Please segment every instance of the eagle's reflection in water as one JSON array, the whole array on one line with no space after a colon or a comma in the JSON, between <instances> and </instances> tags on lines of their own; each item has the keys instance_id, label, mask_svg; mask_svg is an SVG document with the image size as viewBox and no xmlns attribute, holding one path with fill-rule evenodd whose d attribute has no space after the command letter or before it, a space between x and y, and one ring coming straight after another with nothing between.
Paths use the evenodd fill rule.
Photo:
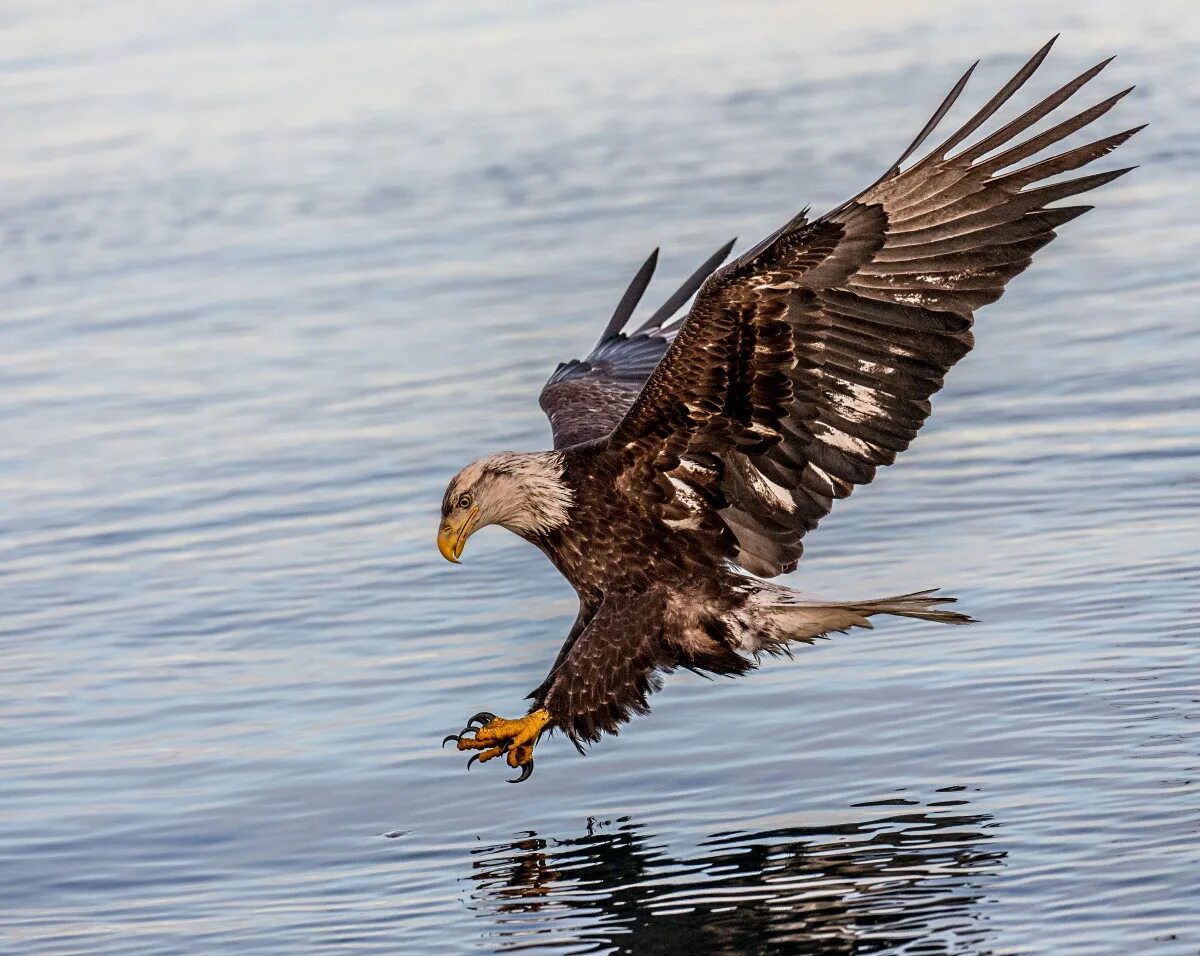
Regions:
<instances>
[{"instance_id":1,"label":"eagle's reflection in water","mask_svg":"<svg viewBox=\"0 0 1200 956\"><path fill-rule=\"evenodd\" d=\"M479 848L473 861L468 902L477 915L493 924L490 940L498 952L545 947L559 952L650 953L738 953L978 952L986 948L987 926L977 911L988 875L1001 867L1004 853L989 847L989 816L965 813L965 800L946 800L924 807L903 800L855 807L853 822L714 833L682 856L659 842L646 826L628 818L588 822L585 832L570 839L547 839L530 832L506 843Z\"/></svg>"}]
</instances>

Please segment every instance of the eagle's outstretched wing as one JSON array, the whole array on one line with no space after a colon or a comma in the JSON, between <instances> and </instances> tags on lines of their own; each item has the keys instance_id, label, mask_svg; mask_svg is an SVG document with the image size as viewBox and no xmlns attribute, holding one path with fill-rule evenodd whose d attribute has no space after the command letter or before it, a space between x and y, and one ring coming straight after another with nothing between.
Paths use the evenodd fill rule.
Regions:
<instances>
[{"instance_id":1,"label":"eagle's outstretched wing","mask_svg":"<svg viewBox=\"0 0 1200 956\"><path fill-rule=\"evenodd\" d=\"M802 551L801 540L833 506L908 446L930 411L929 399L942 385L944 373L971 348L973 310L999 298L1007 281L1029 266L1032 254L1054 238L1054 229L1092 207L1049 207L1049 203L1096 188L1129 170L1122 169L1041 185L1035 184L1104 156L1142 128L1128 130L1026 165L1019 165L1105 114L1128 89L1020 142L1020 135L1065 102L1110 61L1094 66L992 134L962 146L1029 79L1048 53L1052 39L990 100L946 141L902 172L901 165L921 146L956 100L974 67L968 70L898 162L864 193L811 223L802 214L708 279L670 348L609 440L606 453L622 457L624 489L637 499L655 501L665 518L692 509L703 524L712 525L714 501L728 558L766 577L794 569Z\"/></svg>"},{"instance_id":2,"label":"eagle's outstretched wing","mask_svg":"<svg viewBox=\"0 0 1200 956\"><path fill-rule=\"evenodd\" d=\"M603 437L621 420L673 340L679 325L665 325L725 260L733 245L732 239L701 265L671 297L645 322L630 334L623 331L649 283L657 263L658 249L654 251L634 277L596 346L585 360L574 360L558 365L540 394L539 403L550 421L556 449Z\"/></svg>"}]
</instances>

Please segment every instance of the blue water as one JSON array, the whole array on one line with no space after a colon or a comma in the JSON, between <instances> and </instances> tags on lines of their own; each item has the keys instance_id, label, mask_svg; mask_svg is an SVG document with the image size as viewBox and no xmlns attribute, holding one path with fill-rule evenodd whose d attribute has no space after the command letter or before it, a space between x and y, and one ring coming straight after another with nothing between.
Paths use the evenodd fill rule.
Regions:
<instances>
[{"instance_id":1,"label":"blue water","mask_svg":"<svg viewBox=\"0 0 1200 956\"><path fill-rule=\"evenodd\" d=\"M0 948L17 954L607 952L1197 953L1200 949L1200 271L1195 240L1200 207L1200 19L1187 4L968 4L492 4L17 2L0 10L0 96L6 128L0 166ZM582 758L560 737L542 742L535 777L518 789L494 763L472 770L438 743L477 709L513 714L544 674L575 614L570 590L536 551L496 528L476 536L461 568L443 563L433 544L444 481L467 460L492 450L547 445L536 394L552 366L590 346L634 267L662 243L660 295L731 234L752 242L808 201L820 212L876 178L971 59L984 56L971 103L981 102L1051 33L1065 33L1032 97L1113 52L1121 54L1081 105L1138 82L1104 130L1152 123L1119 157L1143 168L1107 188L977 324L978 348L954 371L914 449L821 524L792 583L814 592L860 598L941 585L983 623L955 630L900 619L811 648L734 682L673 675L648 716Z\"/></svg>"}]
</instances>

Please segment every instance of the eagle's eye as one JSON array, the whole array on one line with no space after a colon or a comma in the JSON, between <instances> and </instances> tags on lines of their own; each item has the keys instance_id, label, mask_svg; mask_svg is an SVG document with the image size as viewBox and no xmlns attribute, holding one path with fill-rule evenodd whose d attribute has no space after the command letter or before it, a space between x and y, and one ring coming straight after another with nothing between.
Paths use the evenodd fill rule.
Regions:
<instances>
[{"instance_id":1,"label":"eagle's eye","mask_svg":"<svg viewBox=\"0 0 1200 956\"><path fill-rule=\"evenodd\" d=\"M459 508L464 509L470 508L473 502L473 496L469 493L465 493L459 497L457 504Z\"/></svg>"}]
</instances>

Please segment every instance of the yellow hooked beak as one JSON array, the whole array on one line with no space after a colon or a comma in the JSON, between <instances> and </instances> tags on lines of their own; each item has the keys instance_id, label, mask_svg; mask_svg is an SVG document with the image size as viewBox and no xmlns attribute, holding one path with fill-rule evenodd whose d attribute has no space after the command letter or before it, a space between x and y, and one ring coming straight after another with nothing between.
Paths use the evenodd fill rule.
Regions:
<instances>
[{"instance_id":1,"label":"yellow hooked beak","mask_svg":"<svg viewBox=\"0 0 1200 956\"><path fill-rule=\"evenodd\" d=\"M473 530L479 515L479 507L475 506L465 517L460 518L457 513L453 513L445 519L439 529L437 542L439 551L445 559L453 563L460 563L459 559L465 547L466 542Z\"/></svg>"}]
</instances>

